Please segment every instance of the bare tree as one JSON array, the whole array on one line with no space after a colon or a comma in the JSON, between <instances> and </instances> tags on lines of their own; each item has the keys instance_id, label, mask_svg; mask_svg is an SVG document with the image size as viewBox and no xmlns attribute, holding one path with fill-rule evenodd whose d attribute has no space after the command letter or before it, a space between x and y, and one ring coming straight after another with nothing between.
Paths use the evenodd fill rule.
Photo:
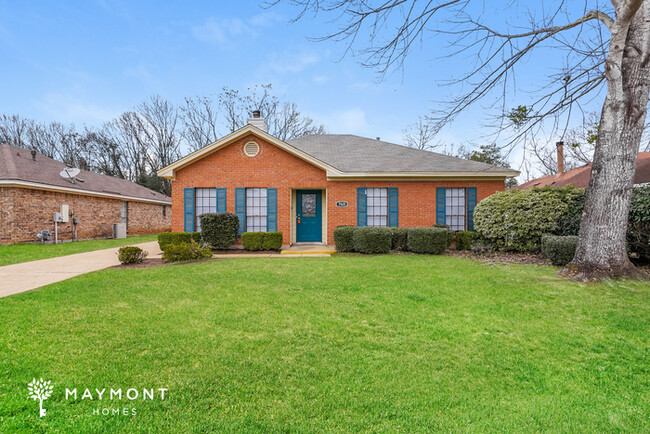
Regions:
<instances>
[{"instance_id":1,"label":"bare tree","mask_svg":"<svg viewBox=\"0 0 650 434\"><path fill-rule=\"evenodd\" d=\"M601 114L597 141L576 254L573 261L564 271L578 279L637 274L626 253L625 240L636 160L643 132L650 90L650 0L611 0L611 8L592 0L586 0L580 8L573 2L558 0L539 5L540 10L528 13L528 23L506 24L506 30L499 30L486 23L479 3L468 0L407 1L388 0L378 5L352 0L287 0L301 7L298 18L311 11L337 14L342 27L323 37L347 41L349 50L364 57L363 64L385 73L393 66L400 65L416 43L434 35L451 38L451 54L470 53L476 59L467 73L457 80L465 89L434 117L439 128L452 121L469 107L498 91L501 103L493 106L507 114L505 105L508 86L516 77L516 66L540 48L554 48L559 54L564 50L564 67L558 72L548 74L550 80L539 88L526 108L525 126L516 136L521 136L552 118L556 129L563 128L560 121L569 117L585 98L593 98L604 89L606 93ZM505 11L519 13L519 4L511 1ZM358 44L363 44L361 50L355 50ZM537 7L526 3L525 8ZM270 5L283 1L273 0Z\"/></svg>"},{"instance_id":2,"label":"bare tree","mask_svg":"<svg viewBox=\"0 0 650 434\"><path fill-rule=\"evenodd\" d=\"M207 96L198 96L190 98L185 98L185 103L181 108L184 123L183 136L192 152L206 145L215 141L222 135L219 130L219 117L220 108L218 102L211 97Z\"/></svg>"},{"instance_id":3,"label":"bare tree","mask_svg":"<svg viewBox=\"0 0 650 434\"><path fill-rule=\"evenodd\" d=\"M284 141L305 135L320 134L325 134L326 130L325 126L321 124L317 124L311 117L304 115L299 112L295 103L285 102L281 106L277 105L272 112L272 116L267 120L270 134Z\"/></svg>"},{"instance_id":4,"label":"bare tree","mask_svg":"<svg viewBox=\"0 0 650 434\"><path fill-rule=\"evenodd\" d=\"M410 147L423 150L432 150L439 147L441 144L433 144L433 140L437 132L431 122L422 116L418 116L418 121L408 126L403 131L405 144Z\"/></svg>"}]
</instances>

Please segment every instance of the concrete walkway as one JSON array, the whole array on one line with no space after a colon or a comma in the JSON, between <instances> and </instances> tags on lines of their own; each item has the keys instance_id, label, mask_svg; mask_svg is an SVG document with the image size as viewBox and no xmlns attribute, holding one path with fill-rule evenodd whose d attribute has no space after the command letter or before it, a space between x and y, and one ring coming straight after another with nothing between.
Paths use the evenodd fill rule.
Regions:
<instances>
[{"instance_id":1,"label":"concrete walkway","mask_svg":"<svg viewBox=\"0 0 650 434\"><path fill-rule=\"evenodd\" d=\"M24 292L74 277L83 274L111 267L120 264L117 254L119 247L100 250L10 265L0 267L0 298ZM149 253L148 258L157 258L162 254L157 241L153 241L134 245L141 248Z\"/></svg>"}]
</instances>

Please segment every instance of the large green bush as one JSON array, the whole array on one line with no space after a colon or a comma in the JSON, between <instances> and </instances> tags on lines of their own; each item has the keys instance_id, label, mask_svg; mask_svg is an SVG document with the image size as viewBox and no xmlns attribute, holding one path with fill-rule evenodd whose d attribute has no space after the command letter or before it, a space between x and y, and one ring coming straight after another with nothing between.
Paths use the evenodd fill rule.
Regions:
<instances>
[{"instance_id":1,"label":"large green bush","mask_svg":"<svg viewBox=\"0 0 650 434\"><path fill-rule=\"evenodd\" d=\"M146 257L148 253L140 248L136 246L123 246L118 251L118 258L121 264L130 264L141 263Z\"/></svg>"},{"instance_id":2,"label":"large green bush","mask_svg":"<svg viewBox=\"0 0 650 434\"><path fill-rule=\"evenodd\" d=\"M641 259L650 260L650 185L634 188L629 215L629 219L627 239L629 251L638 255Z\"/></svg>"},{"instance_id":3,"label":"large green bush","mask_svg":"<svg viewBox=\"0 0 650 434\"><path fill-rule=\"evenodd\" d=\"M457 231L456 234L456 250L470 250L472 246L473 240L479 235L475 232L469 231Z\"/></svg>"},{"instance_id":4,"label":"large green bush","mask_svg":"<svg viewBox=\"0 0 650 434\"><path fill-rule=\"evenodd\" d=\"M546 187L527 190L517 190L513 189L496 193L481 201L476 207L474 213L474 224L477 231L484 239L498 249L526 252L538 252L540 248L541 237L546 234L556 234L559 228L558 223L567 213L569 205L580 194L580 190L573 187L555 188Z\"/></svg>"},{"instance_id":5,"label":"large green bush","mask_svg":"<svg viewBox=\"0 0 650 434\"><path fill-rule=\"evenodd\" d=\"M244 249L249 251L278 250L282 247L282 242L283 232L246 232L242 234L242 244Z\"/></svg>"},{"instance_id":6,"label":"large green bush","mask_svg":"<svg viewBox=\"0 0 650 434\"><path fill-rule=\"evenodd\" d=\"M392 234L392 247L391 245L392 250L407 251L408 233L409 229L405 228L397 228L393 227L395 228L391 228Z\"/></svg>"},{"instance_id":7,"label":"large green bush","mask_svg":"<svg viewBox=\"0 0 650 434\"><path fill-rule=\"evenodd\" d=\"M353 252L354 250L353 237L354 233L357 229L357 227L351 226L339 226L333 231L333 235L336 249L339 252Z\"/></svg>"},{"instance_id":8,"label":"large green bush","mask_svg":"<svg viewBox=\"0 0 650 434\"><path fill-rule=\"evenodd\" d=\"M194 260L208 258L212 256L212 251L208 248L201 246L192 239L190 242L183 242L176 244L168 244L163 252L163 259L169 262L174 262Z\"/></svg>"},{"instance_id":9,"label":"large green bush","mask_svg":"<svg viewBox=\"0 0 650 434\"><path fill-rule=\"evenodd\" d=\"M360 227L353 233L353 242L354 250L361 253L371 254L382 253L386 253L391 249L392 243L392 233L391 229L383 227Z\"/></svg>"},{"instance_id":10,"label":"large green bush","mask_svg":"<svg viewBox=\"0 0 650 434\"><path fill-rule=\"evenodd\" d=\"M541 253L547 258L556 266L563 266L572 261L576 250L578 238L577 236L558 236L548 235L541 238Z\"/></svg>"},{"instance_id":11,"label":"large green bush","mask_svg":"<svg viewBox=\"0 0 650 434\"><path fill-rule=\"evenodd\" d=\"M186 243L190 243L191 239L198 243L202 242L201 232L164 232L159 234L158 235L158 242L161 250L165 250L167 246L173 244Z\"/></svg>"},{"instance_id":12,"label":"large green bush","mask_svg":"<svg viewBox=\"0 0 650 434\"><path fill-rule=\"evenodd\" d=\"M239 219L235 214L229 213L207 213L199 216L201 223L201 229L202 241L210 245L213 249L220 250L226 250L236 243L239 226Z\"/></svg>"},{"instance_id":13,"label":"large green bush","mask_svg":"<svg viewBox=\"0 0 650 434\"><path fill-rule=\"evenodd\" d=\"M420 227L418 228L410 228L408 232L408 241L407 239L408 250L415 253L443 254L448 246L448 229L436 227Z\"/></svg>"}]
</instances>

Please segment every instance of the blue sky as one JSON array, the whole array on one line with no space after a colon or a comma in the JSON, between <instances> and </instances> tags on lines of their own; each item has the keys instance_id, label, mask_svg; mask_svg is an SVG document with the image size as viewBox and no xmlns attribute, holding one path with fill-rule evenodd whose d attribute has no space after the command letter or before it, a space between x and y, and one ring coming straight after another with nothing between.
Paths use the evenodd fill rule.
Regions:
<instances>
[{"instance_id":1,"label":"blue sky","mask_svg":"<svg viewBox=\"0 0 650 434\"><path fill-rule=\"evenodd\" d=\"M413 51L404 70L389 75L379 82L374 71L362 67L354 57L340 58L345 46L331 42L312 42L307 37L325 34L333 28L321 19L289 23L297 10L285 7L263 10L257 1L217 2L130 2L123 1L67 2L8 2L0 0L0 95L0 113L15 113L45 121L56 120L77 125L99 125L154 94L158 94L178 104L184 96L215 94L224 86L241 89L257 84L272 83L277 96L296 103L301 110L327 126L331 133L350 133L402 143L402 129L433 107L433 101L445 98L449 89L437 85L434 80L453 77L468 59L437 59L430 49ZM482 108L478 106L441 134L443 142L467 143L480 137ZM529 63L524 69L534 70L539 64ZM523 76L519 84L526 85Z\"/></svg>"}]
</instances>

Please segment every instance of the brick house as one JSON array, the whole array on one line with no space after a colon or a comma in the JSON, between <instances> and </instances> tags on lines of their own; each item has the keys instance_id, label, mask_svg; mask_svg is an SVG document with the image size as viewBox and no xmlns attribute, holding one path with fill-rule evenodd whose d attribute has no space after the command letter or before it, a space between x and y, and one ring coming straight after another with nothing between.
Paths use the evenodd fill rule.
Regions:
<instances>
[{"instance_id":1,"label":"brick house","mask_svg":"<svg viewBox=\"0 0 650 434\"><path fill-rule=\"evenodd\" d=\"M126 223L128 235L155 233L171 229L171 198L129 181L83 170L75 176L63 178L60 174L67 166L63 163L32 151L0 143L0 244L37 241L37 233L43 230L55 231L54 213L67 210L67 214L57 226L58 240L72 240L76 229L78 239L103 238L112 236L112 223Z\"/></svg>"},{"instance_id":2,"label":"brick house","mask_svg":"<svg viewBox=\"0 0 650 434\"><path fill-rule=\"evenodd\" d=\"M436 223L448 224L455 230L473 229L473 210L478 201L504 188L505 178L519 175L517 171L352 135L317 135L305 136L284 142L266 133L266 122L256 112L248 125L192 153L159 171L159 176L172 180L172 231L192 231L200 229L199 215L206 212L229 212L237 214L240 220L240 231L283 231L285 245L304 242L333 244L333 230L340 225L404 227L430 226Z\"/></svg>"}]
</instances>

